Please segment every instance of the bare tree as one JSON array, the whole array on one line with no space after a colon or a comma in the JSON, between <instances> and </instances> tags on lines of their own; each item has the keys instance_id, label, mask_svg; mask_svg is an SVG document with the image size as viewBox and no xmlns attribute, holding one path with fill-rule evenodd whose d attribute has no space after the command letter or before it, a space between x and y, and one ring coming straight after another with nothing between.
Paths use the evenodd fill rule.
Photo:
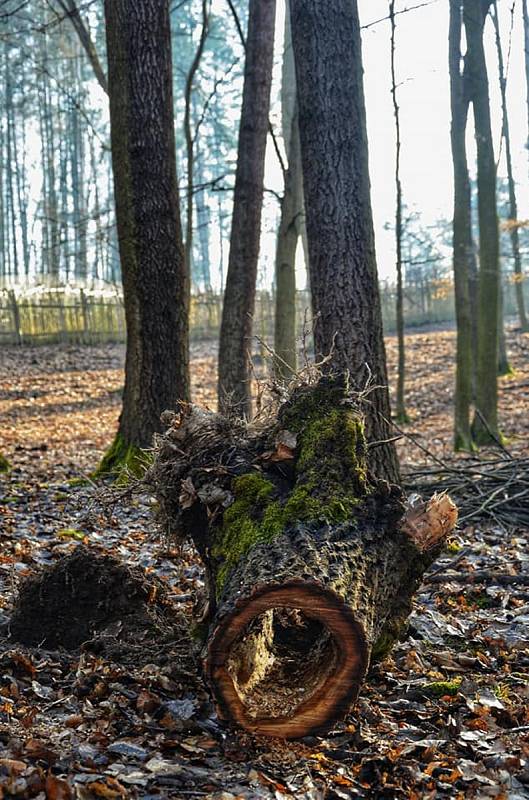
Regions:
<instances>
[{"instance_id":1,"label":"bare tree","mask_svg":"<svg viewBox=\"0 0 529 800\"><path fill-rule=\"evenodd\" d=\"M239 131L238 153L228 268L220 334L218 395L220 407L247 417L251 416L251 402L249 360L259 251L265 156L272 75L274 29L276 0L250 0L244 78L243 98Z\"/></svg>"},{"instance_id":2,"label":"bare tree","mask_svg":"<svg viewBox=\"0 0 529 800\"><path fill-rule=\"evenodd\" d=\"M450 0L449 51L449 63L451 98L451 140L454 180L453 245L453 263L457 328L455 400L454 411L454 446L456 450L472 450L472 443L470 424L470 406L472 398L472 325L469 294L470 264L473 254L471 226L471 193L465 140L469 105L461 65L462 7L461 0Z\"/></svg>"},{"instance_id":3,"label":"bare tree","mask_svg":"<svg viewBox=\"0 0 529 800\"><path fill-rule=\"evenodd\" d=\"M401 139L400 132L400 113L397 96L397 90L395 60L395 34L396 30L395 13L395 0L390 0L389 13L391 28L391 87L395 124L396 148L395 171L396 201L395 225L396 261L397 282L396 301L396 324L398 347L398 368L396 402L396 417L399 422L404 423L409 421L405 407L405 352L404 329L403 296L402 229L402 186L400 172Z\"/></svg>"},{"instance_id":4,"label":"bare tree","mask_svg":"<svg viewBox=\"0 0 529 800\"><path fill-rule=\"evenodd\" d=\"M522 331L529 331L529 324L526 316L523 288L523 271L519 240L517 200L513 169L510 132L506 92L507 82L505 71L501 40L499 20L496 0L493 1L493 16L498 62L498 68L502 107L502 135L505 147L509 198L509 232L513 257L515 288L515 292L520 326Z\"/></svg>"},{"instance_id":5,"label":"bare tree","mask_svg":"<svg viewBox=\"0 0 529 800\"><path fill-rule=\"evenodd\" d=\"M477 172L480 263L479 278L478 357L475 399L475 413L472 425L472 435L476 444L496 444L499 438L497 412L498 303L499 296L499 234L496 201L496 171L491 126L488 78L483 39L484 23L492 0L464 0L463 13L467 43L465 67L469 93L473 108L475 134L477 150Z\"/></svg>"}]
</instances>

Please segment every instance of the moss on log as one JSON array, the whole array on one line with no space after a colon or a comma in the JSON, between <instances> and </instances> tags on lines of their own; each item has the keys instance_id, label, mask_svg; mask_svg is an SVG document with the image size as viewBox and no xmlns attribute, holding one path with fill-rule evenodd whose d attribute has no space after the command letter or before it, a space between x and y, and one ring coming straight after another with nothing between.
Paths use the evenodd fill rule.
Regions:
<instances>
[{"instance_id":1,"label":"moss on log","mask_svg":"<svg viewBox=\"0 0 529 800\"><path fill-rule=\"evenodd\" d=\"M385 655L404 631L414 592L456 519L455 507L446 496L407 506L401 490L368 473L367 448L358 397L350 393L344 380L324 378L314 385L299 386L266 425L254 427L188 406L170 420L170 427L160 442L155 462L146 477L158 496L161 518L168 532L194 541L207 567L210 590L210 622L204 657L205 672L221 716L259 734L296 738L327 726L344 716L358 693L371 660Z\"/></svg>"}]
</instances>

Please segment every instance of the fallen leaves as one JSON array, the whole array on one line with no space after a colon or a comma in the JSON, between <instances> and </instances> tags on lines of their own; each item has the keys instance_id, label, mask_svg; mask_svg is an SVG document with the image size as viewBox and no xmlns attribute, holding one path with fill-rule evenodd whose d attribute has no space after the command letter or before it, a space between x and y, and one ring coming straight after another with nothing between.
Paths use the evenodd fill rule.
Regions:
<instances>
[{"instance_id":1,"label":"fallen leaves","mask_svg":"<svg viewBox=\"0 0 529 800\"><path fill-rule=\"evenodd\" d=\"M370 681L351 717L329 734L297 742L261 740L220 727L195 667L185 666L181 650L138 647L144 666L120 663L120 629L106 631L116 642L115 660L90 652L51 652L14 646L7 638L0 638L0 782L0 798L73 800L200 797L209 800L331 800L345 798L427 800L439 797L520 800L529 795L529 593L519 576L529 576L528 532L478 524L457 532L452 550L443 553L417 597L408 638L397 646L389 659L372 669ZM204 592L204 576L191 550L173 551L160 544L153 530L149 497L109 510L100 505L93 486L70 480L91 470L111 438L119 411L123 348L111 346L98 348L4 348L2 352L0 410L5 424L0 431L0 449L16 467L1 483L0 625L6 635L12 595L20 578L71 553L82 536L131 565L139 565L162 580L176 606L187 610ZM414 437L444 459L451 458L453 331L409 335L408 406L414 421L409 438L398 445L405 464L424 460L413 441ZM520 455L527 452L529 384L529 336L510 335L509 344L517 375L501 383L500 412L511 449ZM214 362L204 346L192 363L196 401L214 405ZM296 441L284 430L270 454L288 467ZM232 497L214 495L209 484L200 487L201 499L213 507L230 502ZM395 338L388 339L391 372L396 362ZM191 503L194 486L182 488ZM494 583L500 575L510 575L510 582ZM74 530L80 535L57 535Z\"/></svg>"}]
</instances>

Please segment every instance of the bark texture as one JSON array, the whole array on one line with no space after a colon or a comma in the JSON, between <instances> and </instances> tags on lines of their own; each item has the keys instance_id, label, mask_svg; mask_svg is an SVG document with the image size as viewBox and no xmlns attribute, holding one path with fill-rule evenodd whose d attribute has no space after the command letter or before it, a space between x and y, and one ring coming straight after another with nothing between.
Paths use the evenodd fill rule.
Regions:
<instances>
[{"instance_id":1,"label":"bark texture","mask_svg":"<svg viewBox=\"0 0 529 800\"><path fill-rule=\"evenodd\" d=\"M483 40L484 23L491 3L487 0L464 0L463 13L467 43L465 65L469 94L473 107L475 134L477 150L477 172L480 264L479 277L478 350L477 379L475 397L476 412L472 424L473 439L479 445L497 443L499 437L497 411L498 304L499 300L499 233L496 202L496 170L491 127L488 79Z\"/></svg>"},{"instance_id":2,"label":"bark texture","mask_svg":"<svg viewBox=\"0 0 529 800\"><path fill-rule=\"evenodd\" d=\"M283 138L288 160L288 167L284 176L284 193L281 204L281 215L277 238L276 263L275 268L276 290L274 341L274 349L276 356L275 371L278 378L287 379L295 372L297 363L296 342L296 254L298 239L304 227L303 192L303 183L296 93L295 70L291 39L289 7L288 2L286 6L281 100L282 104L282 120Z\"/></svg>"},{"instance_id":3,"label":"bark texture","mask_svg":"<svg viewBox=\"0 0 529 800\"><path fill-rule=\"evenodd\" d=\"M360 30L356 0L337 0L331 4L324 0L291 0L291 20L298 92L299 115L313 311L315 319L314 339L317 357L333 353L327 368L340 372L347 369L357 387L363 387L371 377L378 388L372 392L366 418L368 437L382 441L390 438L390 410L377 275L368 167L368 151L362 73ZM370 460L379 475L394 481L398 481L398 464L394 445L388 442L372 449Z\"/></svg>"},{"instance_id":4,"label":"bark texture","mask_svg":"<svg viewBox=\"0 0 529 800\"><path fill-rule=\"evenodd\" d=\"M517 224L518 216L517 199L512 160L511 141L506 91L507 83L505 71L498 13L496 0L493 1L494 13L493 17L498 61L498 69L502 108L502 134L505 147L505 153L507 170L509 201L509 221L511 225L509 231L513 260L513 265L515 280L515 293L520 327L523 332L529 330L529 326L526 313L523 289L523 273L519 239L519 233ZM507 371L509 371L509 365L507 360ZM500 374L502 374L500 364Z\"/></svg>"},{"instance_id":5,"label":"bark texture","mask_svg":"<svg viewBox=\"0 0 529 800\"><path fill-rule=\"evenodd\" d=\"M153 433L160 430L160 416L162 411L189 397L188 331L189 282L183 254L175 155L170 34L168 2L161 0L146 0L140 3L129 0L109 0L105 3L112 154L119 248L122 268L127 335L125 387L117 437L101 466L103 471L111 470L136 448L151 447Z\"/></svg>"},{"instance_id":6,"label":"bark texture","mask_svg":"<svg viewBox=\"0 0 529 800\"><path fill-rule=\"evenodd\" d=\"M449 49L449 64L451 99L451 141L454 179L453 246L453 263L457 328L455 404L454 409L454 446L456 450L472 450L472 443L470 424L470 406L472 398L472 323L470 299L470 270L473 251L471 224L471 194L465 140L469 103L461 66L462 0L450 0Z\"/></svg>"},{"instance_id":7,"label":"bark texture","mask_svg":"<svg viewBox=\"0 0 529 800\"><path fill-rule=\"evenodd\" d=\"M406 508L401 490L369 474L363 422L355 394L349 392L346 381L324 378L314 385L299 385L266 426L257 429L190 406L171 420L147 479L158 497L161 519L169 533L193 540L206 565L210 588L208 625L203 664L220 714L255 733L296 738L327 726L345 715L356 696L371 661L386 654L405 629L413 595L422 574L439 551L440 544L456 522L456 509L446 496Z\"/></svg>"},{"instance_id":8,"label":"bark texture","mask_svg":"<svg viewBox=\"0 0 529 800\"><path fill-rule=\"evenodd\" d=\"M249 363L259 250L266 141L267 137L273 60L274 27L276 4L275 0L250 0L242 108L241 113L229 259L220 334L218 398L220 409L230 409L241 416L251 417L251 403Z\"/></svg>"},{"instance_id":9,"label":"bark texture","mask_svg":"<svg viewBox=\"0 0 529 800\"><path fill-rule=\"evenodd\" d=\"M397 283L396 312L396 320L398 351L398 367L396 405L396 416L398 421L402 423L409 421L405 410L405 351L404 328L402 240L403 229L402 218L402 185L400 173L401 140L400 131L400 111L398 103L395 58L395 34L396 30L395 13L395 0L390 0L389 11L391 26L391 65L392 95L395 125L395 137L396 141L395 156L395 177L396 199L395 224L396 261Z\"/></svg>"}]
</instances>

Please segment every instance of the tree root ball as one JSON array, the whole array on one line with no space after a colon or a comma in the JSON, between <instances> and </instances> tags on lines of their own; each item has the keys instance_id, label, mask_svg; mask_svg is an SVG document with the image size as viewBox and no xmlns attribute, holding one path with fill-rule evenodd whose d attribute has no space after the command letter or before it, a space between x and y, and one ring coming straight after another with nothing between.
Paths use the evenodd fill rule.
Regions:
<instances>
[{"instance_id":1,"label":"tree root ball","mask_svg":"<svg viewBox=\"0 0 529 800\"><path fill-rule=\"evenodd\" d=\"M113 557L80 545L72 553L28 579L21 586L10 624L11 637L20 643L52 649L60 647L73 651L89 641L99 646L92 649L103 650L105 640L144 649L147 642L158 643L174 634L177 619L167 599L165 588L160 581L146 577L141 569L128 567Z\"/></svg>"}]
</instances>

